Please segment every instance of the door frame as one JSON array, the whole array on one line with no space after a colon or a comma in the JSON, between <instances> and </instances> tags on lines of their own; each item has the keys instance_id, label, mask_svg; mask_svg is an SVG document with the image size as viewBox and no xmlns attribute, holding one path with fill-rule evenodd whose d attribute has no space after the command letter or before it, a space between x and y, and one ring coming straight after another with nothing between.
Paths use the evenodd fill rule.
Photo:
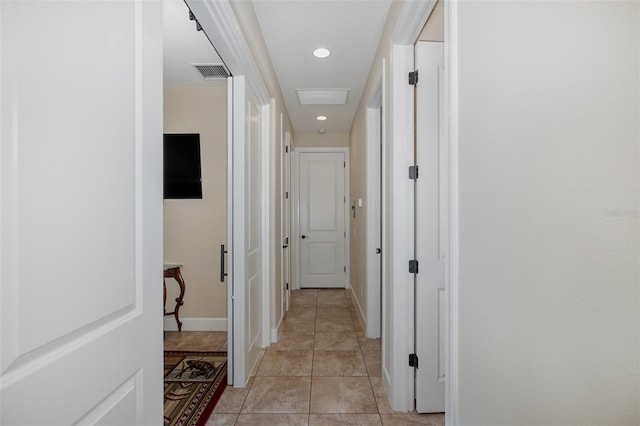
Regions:
<instances>
[{"instance_id":1,"label":"door frame","mask_svg":"<svg viewBox=\"0 0 640 426\"><path fill-rule=\"evenodd\" d=\"M282 112L280 115L280 153L281 157L280 172L280 184L281 224L279 241L283 247L285 243L284 239L288 237L286 253L282 248L281 265L281 300L275 302L281 304L282 316L289 310L290 300L291 274L291 252L292 248L291 239L291 218L290 209L292 193L291 186L291 169L290 165L291 151L291 136L289 131L284 129L284 120ZM286 195L287 190L290 193Z\"/></svg>"},{"instance_id":2,"label":"door frame","mask_svg":"<svg viewBox=\"0 0 640 426\"><path fill-rule=\"evenodd\" d=\"M383 223L389 225L388 236L383 232L384 250L392 251L382 267L388 266L388 298L383 327L389 326L389 336L383 336L383 353L388 349L390 354L389 371L385 371L385 363L383 358L383 383L388 392L390 402L395 411L409 411L413 410L413 369L407 366L407 354L412 353L413 319L413 278L407 271L407 260L411 258L414 234L412 230L400 223L403 219L413 224L413 213L409 207L413 205L413 196L407 177L407 168L411 163L414 131L413 114L414 90L407 83L407 73L414 70L414 45L435 5L437 0L425 0L404 3L392 35L389 63L389 76L384 81L389 83L389 112L382 117L389 122L387 147L388 155L383 166L390 169L389 190L393 195L393 202L388 206L389 212ZM445 50L444 137L448 140L450 152L448 173L449 177L449 255L446 262L445 333L445 370L447 379L445 389L445 424L452 425L458 424L458 354L459 278L458 274L459 254L459 211L458 146L457 123L458 119L457 86L458 64L457 60L458 2L444 2L445 24Z\"/></svg>"},{"instance_id":3,"label":"door frame","mask_svg":"<svg viewBox=\"0 0 640 426\"><path fill-rule=\"evenodd\" d=\"M270 133L269 128L271 109L271 97L233 10L230 0L220 0L213 2L204 2L200 0L185 0L201 26L232 75L231 79L243 76L245 90L249 90L255 94L258 103L262 109L263 121L262 145L265 153L269 152ZM234 289L240 271L244 271L245 261L242 255L235 256L236 243L245 237L243 232L241 236L238 227L234 220L233 203L230 201L229 207L228 232L228 255L227 262L229 266L227 286L228 322L228 383L238 387L244 387L251 372L241 367L245 356L238 341L235 330L243 330L245 317L240 315L233 306L244 306L245 301L243 293L235 294ZM269 335L270 302L268 281L270 274L271 243L269 245L269 218L270 206L269 179L263 179L262 195L263 223L268 229L263 229L261 247L263 251L261 264L262 270L261 295L261 340L262 346L268 345ZM230 165L241 166L233 155L232 148L244 143L243 134L246 118L243 114L239 114L233 104L233 98L240 94L234 92L229 94L229 106L228 161ZM229 181L229 200L233 199L233 180L234 170L231 166L228 171ZM272 172L268 155L262 155L263 174Z\"/></svg>"},{"instance_id":4,"label":"door frame","mask_svg":"<svg viewBox=\"0 0 640 426\"><path fill-rule=\"evenodd\" d=\"M300 232L300 154L305 153L343 153L345 160L345 197L348 202L350 199L350 169L349 148L318 147L316 148L297 148L294 152L295 173L292 182L292 190L293 194L291 206L294 211L291 216L293 220L291 242L295 242L295 245L290 245L293 251L291 256L296 258L291 261L295 266L294 270L296 285L295 289L301 289L301 259L299 242L301 233ZM345 290L351 288L350 275L350 234L349 227L350 219L346 201L345 204L344 215L346 236L345 241L345 261L347 278L345 286ZM293 187L293 182L295 182L295 190Z\"/></svg>"}]
</instances>

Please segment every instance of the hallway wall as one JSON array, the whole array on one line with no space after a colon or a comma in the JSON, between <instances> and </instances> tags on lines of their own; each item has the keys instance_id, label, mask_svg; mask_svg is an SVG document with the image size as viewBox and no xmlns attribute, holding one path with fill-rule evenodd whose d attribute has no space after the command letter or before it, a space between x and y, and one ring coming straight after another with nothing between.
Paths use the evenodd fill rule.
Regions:
<instances>
[{"instance_id":1,"label":"hallway wall","mask_svg":"<svg viewBox=\"0 0 640 426\"><path fill-rule=\"evenodd\" d=\"M640 11L638 2L553 2L458 2L458 6L459 142L460 217L459 222L459 424L524 425L640 424L639 224Z\"/></svg>"},{"instance_id":2,"label":"hallway wall","mask_svg":"<svg viewBox=\"0 0 640 426\"><path fill-rule=\"evenodd\" d=\"M350 234L350 281L355 304L361 320L366 324L367 316L367 261L366 257L367 243L367 224L369 214L367 202L368 201L367 164L366 129L354 125L350 135L352 140L365 143L352 143L350 149L351 158L350 177L350 195L351 199L348 204L349 208L355 204L356 215L350 214L349 230ZM363 200L363 206L359 207L357 202L358 198Z\"/></svg>"},{"instance_id":3,"label":"hallway wall","mask_svg":"<svg viewBox=\"0 0 640 426\"><path fill-rule=\"evenodd\" d=\"M349 133L329 133L322 135L315 133L296 133L295 147L304 148L331 147L349 147Z\"/></svg>"},{"instance_id":4,"label":"hallway wall","mask_svg":"<svg viewBox=\"0 0 640 426\"><path fill-rule=\"evenodd\" d=\"M203 199L164 200L164 261L183 263L182 272L186 285L184 304L179 311L184 331L203 327L207 330L226 330L227 308L227 283L220 282L219 257L221 243L227 245L227 85L225 81L212 86L164 88L164 133L200 133ZM173 310L178 286L171 279L167 279L167 311ZM170 329L176 329L174 317L166 317L165 322Z\"/></svg>"}]
</instances>

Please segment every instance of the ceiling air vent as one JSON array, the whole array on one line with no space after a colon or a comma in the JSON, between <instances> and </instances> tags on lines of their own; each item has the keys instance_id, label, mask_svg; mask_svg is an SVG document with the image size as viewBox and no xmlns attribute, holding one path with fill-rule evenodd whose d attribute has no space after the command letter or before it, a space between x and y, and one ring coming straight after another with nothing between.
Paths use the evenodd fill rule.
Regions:
<instances>
[{"instance_id":1,"label":"ceiling air vent","mask_svg":"<svg viewBox=\"0 0 640 426\"><path fill-rule=\"evenodd\" d=\"M349 89L338 89L316 90L311 90L297 89L298 99L300 105L346 105L349 92Z\"/></svg>"},{"instance_id":2,"label":"ceiling air vent","mask_svg":"<svg viewBox=\"0 0 640 426\"><path fill-rule=\"evenodd\" d=\"M204 78L208 80L217 79L225 79L229 77L229 74L226 69L223 65L205 64L193 64L194 67L201 73Z\"/></svg>"}]
</instances>

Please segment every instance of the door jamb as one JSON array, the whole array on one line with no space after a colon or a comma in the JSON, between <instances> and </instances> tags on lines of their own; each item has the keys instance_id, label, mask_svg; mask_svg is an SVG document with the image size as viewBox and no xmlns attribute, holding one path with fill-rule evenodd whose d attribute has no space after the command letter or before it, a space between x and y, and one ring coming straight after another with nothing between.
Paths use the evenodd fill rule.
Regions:
<instances>
[{"instance_id":1,"label":"door jamb","mask_svg":"<svg viewBox=\"0 0 640 426\"><path fill-rule=\"evenodd\" d=\"M444 118L444 137L449 143L449 231L449 253L445 279L448 289L445 304L445 373L447 379L445 383L445 410L447 414L445 419L446 425L457 425L459 420L458 407L458 370L459 336L458 320L459 316L459 207L459 171L458 158L459 154L458 125L458 62L457 58L458 44L458 2L444 2L445 19L444 56L445 71Z\"/></svg>"},{"instance_id":2,"label":"door jamb","mask_svg":"<svg viewBox=\"0 0 640 426\"><path fill-rule=\"evenodd\" d=\"M233 140L233 107L234 94L233 90L234 84L233 77L230 76L227 80L227 186L227 245L226 249L227 255L227 274L226 278L227 294L227 345L228 355L227 364L228 368L227 381L228 385L233 385L234 381L234 368L235 364L234 347L233 320L234 315L233 304L233 300L234 260L232 247L233 241L233 228L232 224L233 212Z\"/></svg>"}]
</instances>

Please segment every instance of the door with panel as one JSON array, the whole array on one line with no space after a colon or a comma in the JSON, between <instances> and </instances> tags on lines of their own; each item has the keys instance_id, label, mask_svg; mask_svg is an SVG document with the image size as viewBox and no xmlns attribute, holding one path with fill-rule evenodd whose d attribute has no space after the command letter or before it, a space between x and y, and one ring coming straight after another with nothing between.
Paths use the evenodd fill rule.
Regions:
<instances>
[{"instance_id":1,"label":"door with panel","mask_svg":"<svg viewBox=\"0 0 640 426\"><path fill-rule=\"evenodd\" d=\"M234 351L233 380L234 386L244 387L257 361L261 346L262 334L262 294L264 273L262 261L263 249L262 232L263 192L262 179L264 122L265 106L259 103L255 94L243 76L233 77L233 116L245 118L233 121L233 194L233 244L232 248L233 276L232 284L233 316L233 345Z\"/></svg>"},{"instance_id":2,"label":"door with panel","mask_svg":"<svg viewBox=\"0 0 640 426\"><path fill-rule=\"evenodd\" d=\"M162 3L125 0L116 2L51 1L47 2L0 1L1 185L0 243L1 273L0 424L162 424L162 116L162 42Z\"/></svg>"},{"instance_id":3,"label":"door with panel","mask_svg":"<svg viewBox=\"0 0 640 426\"><path fill-rule=\"evenodd\" d=\"M300 254L301 288L345 288L347 283L346 230L346 190L345 186L346 164L346 152L308 152L302 151L299 155L299 163L300 187L299 191Z\"/></svg>"},{"instance_id":4,"label":"door with panel","mask_svg":"<svg viewBox=\"0 0 640 426\"><path fill-rule=\"evenodd\" d=\"M419 270L416 276L415 343L418 365L416 369L416 411L424 413L445 411L445 264L448 247L448 201L446 197L448 190L448 146L442 133L443 105L444 93L443 72L444 50L442 42L421 42L416 43L416 67L419 71L419 79L416 89L416 162L419 166L419 175L416 181L416 257L419 261Z\"/></svg>"}]
</instances>

